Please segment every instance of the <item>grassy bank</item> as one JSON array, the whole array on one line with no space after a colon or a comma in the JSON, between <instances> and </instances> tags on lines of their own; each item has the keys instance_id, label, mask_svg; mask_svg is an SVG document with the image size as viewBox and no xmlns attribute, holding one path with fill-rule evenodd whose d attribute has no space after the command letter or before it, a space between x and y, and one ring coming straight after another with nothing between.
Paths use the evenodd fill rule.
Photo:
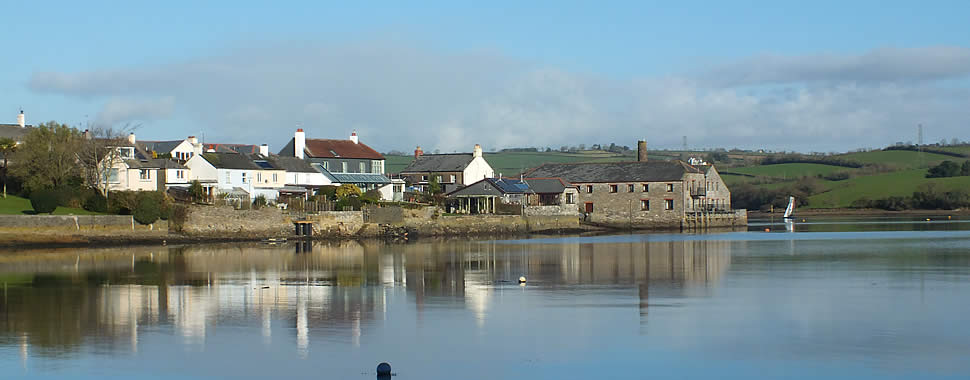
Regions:
<instances>
[{"instance_id":1,"label":"grassy bank","mask_svg":"<svg viewBox=\"0 0 970 380\"><path fill-rule=\"evenodd\" d=\"M0 214L7 215L14 215L33 214L34 212L29 200L24 198L12 195L9 195L5 198L0 198ZM55 215L95 215L100 213L93 212L78 208L59 207L52 213Z\"/></svg>"}]
</instances>

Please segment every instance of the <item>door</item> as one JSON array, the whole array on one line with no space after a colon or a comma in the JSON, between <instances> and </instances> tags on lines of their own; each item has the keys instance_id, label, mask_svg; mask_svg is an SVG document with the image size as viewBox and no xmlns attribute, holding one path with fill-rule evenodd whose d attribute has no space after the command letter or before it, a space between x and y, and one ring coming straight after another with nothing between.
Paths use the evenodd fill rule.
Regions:
<instances>
[{"instance_id":1,"label":"door","mask_svg":"<svg viewBox=\"0 0 970 380\"><path fill-rule=\"evenodd\" d=\"M592 202L586 202L585 205L585 212L588 213L592 213L594 208Z\"/></svg>"}]
</instances>

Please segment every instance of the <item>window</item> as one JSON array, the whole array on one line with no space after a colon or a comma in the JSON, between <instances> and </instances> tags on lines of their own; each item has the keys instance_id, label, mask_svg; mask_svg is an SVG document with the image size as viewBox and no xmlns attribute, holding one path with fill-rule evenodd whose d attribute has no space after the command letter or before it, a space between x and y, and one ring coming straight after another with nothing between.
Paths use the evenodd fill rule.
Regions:
<instances>
[{"instance_id":1,"label":"window","mask_svg":"<svg viewBox=\"0 0 970 380\"><path fill-rule=\"evenodd\" d=\"M257 174L256 183L261 183L262 181L262 177L261 173L258 172Z\"/></svg>"},{"instance_id":2,"label":"window","mask_svg":"<svg viewBox=\"0 0 970 380\"><path fill-rule=\"evenodd\" d=\"M665 202L665 210L673 210L674 208L674 200L672 199L666 199Z\"/></svg>"},{"instance_id":3,"label":"window","mask_svg":"<svg viewBox=\"0 0 970 380\"><path fill-rule=\"evenodd\" d=\"M358 172L361 173L366 173L366 163L362 161L358 163Z\"/></svg>"},{"instance_id":4,"label":"window","mask_svg":"<svg viewBox=\"0 0 970 380\"><path fill-rule=\"evenodd\" d=\"M139 178L142 180L149 180L151 179L150 170L145 169L141 169L139 172Z\"/></svg>"},{"instance_id":5,"label":"window","mask_svg":"<svg viewBox=\"0 0 970 380\"><path fill-rule=\"evenodd\" d=\"M428 181L428 176L426 175L422 175L421 178L422 181Z\"/></svg>"},{"instance_id":6,"label":"window","mask_svg":"<svg viewBox=\"0 0 970 380\"><path fill-rule=\"evenodd\" d=\"M278 175L277 173L273 173L272 175L272 179L274 183L277 182L278 182Z\"/></svg>"},{"instance_id":7,"label":"window","mask_svg":"<svg viewBox=\"0 0 970 380\"><path fill-rule=\"evenodd\" d=\"M176 170L176 178L180 179L184 178L182 170Z\"/></svg>"},{"instance_id":8,"label":"window","mask_svg":"<svg viewBox=\"0 0 970 380\"><path fill-rule=\"evenodd\" d=\"M375 174L383 174L383 161L377 160L372 160L371 163L371 172Z\"/></svg>"},{"instance_id":9,"label":"window","mask_svg":"<svg viewBox=\"0 0 970 380\"><path fill-rule=\"evenodd\" d=\"M649 204L649 200L645 199L642 199L641 202L641 210L644 211L649 211L650 209Z\"/></svg>"},{"instance_id":10,"label":"window","mask_svg":"<svg viewBox=\"0 0 970 380\"><path fill-rule=\"evenodd\" d=\"M649 185L647 184L642 184L642 192L648 192L649 190Z\"/></svg>"},{"instance_id":11,"label":"window","mask_svg":"<svg viewBox=\"0 0 970 380\"><path fill-rule=\"evenodd\" d=\"M587 193L593 193L593 186L591 185L586 185L586 189Z\"/></svg>"},{"instance_id":12,"label":"window","mask_svg":"<svg viewBox=\"0 0 970 380\"><path fill-rule=\"evenodd\" d=\"M593 204L592 202L586 202L584 206L586 207L584 208L586 213L592 213L594 209Z\"/></svg>"},{"instance_id":13,"label":"window","mask_svg":"<svg viewBox=\"0 0 970 380\"><path fill-rule=\"evenodd\" d=\"M323 161L321 164L322 168L326 170L329 170L329 162L327 161Z\"/></svg>"},{"instance_id":14,"label":"window","mask_svg":"<svg viewBox=\"0 0 970 380\"><path fill-rule=\"evenodd\" d=\"M344 161L341 161L341 173L347 173L348 171L348 162Z\"/></svg>"},{"instance_id":15,"label":"window","mask_svg":"<svg viewBox=\"0 0 970 380\"><path fill-rule=\"evenodd\" d=\"M618 185L609 185L609 192L612 193L617 193L618 191Z\"/></svg>"},{"instance_id":16,"label":"window","mask_svg":"<svg viewBox=\"0 0 970 380\"><path fill-rule=\"evenodd\" d=\"M456 181L456 176L454 175L450 175L449 178L449 183L455 183Z\"/></svg>"},{"instance_id":17,"label":"window","mask_svg":"<svg viewBox=\"0 0 970 380\"><path fill-rule=\"evenodd\" d=\"M118 183L119 181L119 169L117 169L113 168L109 170L108 177L108 181L111 183Z\"/></svg>"},{"instance_id":18,"label":"window","mask_svg":"<svg viewBox=\"0 0 970 380\"><path fill-rule=\"evenodd\" d=\"M225 182L227 183L231 183L231 173L227 171L225 174Z\"/></svg>"},{"instance_id":19,"label":"window","mask_svg":"<svg viewBox=\"0 0 970 380\"><path fill-rule=\"evenodd\" d=\"M565 203L568 204L574 204L574 194L572 193L566 193L565 196Z\"/></svg>"},{"instance_id":20,"label":"window","mask_svg":"<svg viewBox=\"0 0 970 380\"><path fill-rule=\"evenodd\" d=\"M436 175L436 180L438 183L442 183L442 176L438 175L437 177Z\"/></svg>"},{"instance_id":21,"label":"window","mask_svg":"<svg viewBox=\"0 0 970 380\"><path fill-rule=\"evenodd\" d=\"M633 184L629 184L628 187L628 192L635 192L635 185Z\"/></svg>"},{"instance_id":22,"label":"window","mask_svg":"<svg viewBox=\"0 0 970 380\"><path fill-rule=\"evenodd\" d=\"M134 148L128 147L119 148L120 157L125 159L128 158L132 158L134 155Z\"/></svg>"},{"instance_id":23,"label":"window","mask_svg":"<svg viewBox=\"0 0 970 380\"><path fill-rule=\"evenodd\" d=\"M666 191L669 192L673 192L674 185L672 184L667 184L666 187Z\"/></svg>"},{"instance_id":24,"label":"window","mask_svg":"<svg viewBox=\"0 0 970 380\"><path fill-rule=\"evenodd\" d=\"M242 172L241 175L241 182L243 183L247 183L247 177L246 172Z\"/></svg>"}]
</instances>

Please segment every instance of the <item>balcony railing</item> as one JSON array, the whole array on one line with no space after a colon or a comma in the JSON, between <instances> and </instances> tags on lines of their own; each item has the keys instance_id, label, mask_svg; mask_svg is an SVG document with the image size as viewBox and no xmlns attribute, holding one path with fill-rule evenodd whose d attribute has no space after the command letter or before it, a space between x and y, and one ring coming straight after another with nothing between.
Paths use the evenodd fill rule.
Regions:
<instances>
[{"instance_id":1,"label":"balcony railing","mask_svg":"<svg viewBox=\"0 0 970 380\"><path fill-rule=\"evenodd\" d=\"M692 188L689 190L692 197L697 197L706 196L706 188L702 187L698 187L696 188Z\"/></svg>"}]
</instances>

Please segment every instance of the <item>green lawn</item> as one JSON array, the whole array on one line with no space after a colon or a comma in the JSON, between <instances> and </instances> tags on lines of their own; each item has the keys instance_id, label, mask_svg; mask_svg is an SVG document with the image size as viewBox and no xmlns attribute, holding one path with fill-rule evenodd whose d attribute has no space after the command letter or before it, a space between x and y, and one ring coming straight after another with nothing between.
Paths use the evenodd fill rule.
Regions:
<instances>
[{"instance_id":1,"label":"green lawn","mask_svg":"<svg viewBox=\"0 0 970 380\"><path fill-rule=\"evenodd\" d=\"M921 169L914 169L888 173L879 175L857 177L848 180L832 183L830 191L823 193L817 194L809 198L809 208L833 208L848 207L856 200L864 198L871 199L879 199L891 196L910 196L920 186L927 183L935 183L945 190L970 187L970 176L943 178L925 178L927 170Z\"/></svg>"},{"instance_id":2,"label":"green lawn","mask_svg":"<svg viewBox=\"0 0 970 380\"><path fill-rule=\"evenodd\" d=\"M892 150L888 151L876 151L852 153L834 156L838 158L854 161L865 164L885 164L895 166L901 168L919 168L934 165L944 160L953 160L958 158L932 153L922 153L911 151Z\"/></svg>"},{"instance_id":3,"label":"green lawn","mask_svg":"<svg viewBox=\"0 0 970 380\"><path fill-rule=\"evenodd\" d=\"M758 176L781 178L798 178L806 176L826 175L838 172L855 170L856 169L830 165L807 163L787 163L785 164L762 165L725 169L725 171Z\"/></svg>"},{"instance_id":4,"label":"green lawn","mask_svg":"<svg viewBox=\"0 0 970 380\"><path fill-rule=\"evenodd\" d=\"M0 198L0 214L9 215L21 215L34 212L28 199L23 198L16 196L8 195L6 199ZM68 215L72 214L77 215L84 215L99 214L97 213L75 208L59 207L54 211L54 215Z\"/></svg>"},{"instance_id":5,"label":"green lawn","mask_svg":"<svg viewBox=\"0 0 970 380\"><path fill-rule=\"evenodd\" d=\"M970 145L962 145L958 146L951 146L936 148L934 149L940 149L945 151L957 153L962 154L970 155ZM965 160L967 159L956 157L952 157L951 160Z\"/></svg>"},{"instance_id":6,"label":"green lawn","mask_svg":"<svg viewBox=\"0 0 970 380\"><path fill-rule=\"evenodd\" d=\"M486 153L483 155L498 176L500 172L504 176L513 176L525 170L537 167L545 163L599 162L610 162L635 160L635 156L629 155L625 156L603 151L589 151L577 153L545 152L508 152ZM413 160L413 156L386 156L385 169L386 173L396 173L401 171Z\"/></svg>"}]
</instances>

